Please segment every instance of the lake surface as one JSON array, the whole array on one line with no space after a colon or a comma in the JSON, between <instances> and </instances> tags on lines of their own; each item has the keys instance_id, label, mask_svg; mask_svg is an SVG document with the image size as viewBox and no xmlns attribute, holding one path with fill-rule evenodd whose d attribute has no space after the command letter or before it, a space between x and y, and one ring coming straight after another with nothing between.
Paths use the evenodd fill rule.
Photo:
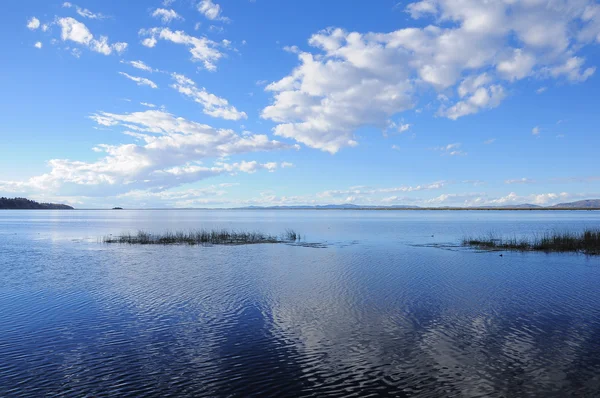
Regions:
<instances>
[{"instance_id":1,"label":"lake surface","mask_svg":"<svg viewBox=\"0 0 600 398\"><path fill-rule=\"evenodd\" d=\"M373 396L384 395L429 397L600 396L600 258L574 254L513 253L481 252L458 247L462 237L492 232L511 236L600 226L600 211L195 211L0 211L0 397L85 396L141 397L146 396ZM203 227L254 230L280 234L290 227L301 233L305 242L325 244L323 248L281 244L241 246L148 246L106 245L98 242L103 235L142 230L157 232L194 229Z\"/></svg>"}]
</instances>

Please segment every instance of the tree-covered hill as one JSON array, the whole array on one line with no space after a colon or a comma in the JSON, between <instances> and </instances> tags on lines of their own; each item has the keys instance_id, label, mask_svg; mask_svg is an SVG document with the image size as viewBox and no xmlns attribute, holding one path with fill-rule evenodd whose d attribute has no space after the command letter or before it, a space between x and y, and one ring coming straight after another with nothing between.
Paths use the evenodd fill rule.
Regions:
<instances>
[{"instance_id":1,"label":"tree-covered hill","mask_svg":"<svg viewBox=\"0 0 600 398\"><path fill-rule=\"evenodd\" d=\"M73 207L66 205L62 204L44 203L40 203L24 198L12 198L0 197L0 209L62 209L66 210L73 209Z\"/></svg>"}]
</instances>

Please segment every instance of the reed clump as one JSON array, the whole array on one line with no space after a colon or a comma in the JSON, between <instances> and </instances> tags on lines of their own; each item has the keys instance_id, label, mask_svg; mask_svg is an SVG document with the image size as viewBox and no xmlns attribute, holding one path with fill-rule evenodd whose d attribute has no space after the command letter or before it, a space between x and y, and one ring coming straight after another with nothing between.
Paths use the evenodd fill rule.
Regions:
<instances>
[{"instance_id":1,"label":"reed clump","mask_svg":"<svg viewBox=\"0 0 600 398\"><path fill-rule=\"evenodd\" d=\"M530 238L519 238L515 237L506 239L497 237L492 234L478 238L463 238L463 245L488 250L538 251L547 252L576 252L591 255L600 255L600 229L587 229L582 232L548 232L534 236Z\"/></svg>"},{"instance_id":2,"label":"reed clump","mask_svg":"<svg viewBox=\"0 0 600 398\"><path fill-rule=\"evenodd\" d=\"M103 243L135 244L146 245L168 245L179 244L200 245L204 244L221 245L240 245L270 243L288 243L300 240L300 235L292 230L287 230L280 236L251 231L219 230L214 230L201 229L184 232L182 231L156 234L140 231L135 234L128 233L116 236L108 235L102 238Z\"/></svg>"}]
</instances>

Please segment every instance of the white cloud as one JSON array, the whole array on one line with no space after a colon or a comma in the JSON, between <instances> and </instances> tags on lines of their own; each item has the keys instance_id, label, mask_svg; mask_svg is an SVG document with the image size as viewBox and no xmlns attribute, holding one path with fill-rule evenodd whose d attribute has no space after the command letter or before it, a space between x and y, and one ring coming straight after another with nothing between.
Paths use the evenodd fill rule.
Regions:
<instances>
[{"instance_id":1,"label":"white cloud","mask_svg":"<svg viewBox=\"0 0 600 398\"><path fill-rule=\"evenodd\" d=\"M537 94L541 94L545 92L546 90L547 92L547 87L541 87L537 89L536 92Z\"/></svg>"},{"instance_id":2,"label":"white cloud","mask_svg":"<svg viewBox=\"0 0 600 398\"><path fill-rule=\"evenodd\" d=\"M485 141L484 140L484 144L488 145L494 143L496 140L496 138L492 138L490 139L489 139Z\"/></svg>"},{"instance_id":3,"label":"white cloud","mask_svg":"<svg viewBox=\"0 0 600 398\"><path fill-rule=\"evenodd\" d=\"M411 14L411 18L417 19L429 15L436 15L438 11L437 6L435 1L427 0L416 2L408 4L406 8L406 11Z\"/></svg>"},{"instance_id":4,"label":"white cloud","mask_svg":"<svg viewBox=\"0 0 600 398\"><path fill-rule=\"evenodd\" d=\"M27 28L31 30L35 30L39 28L40 26L40 21L36 17L32 17L27 23Z\"/></svg>"},{"instance_id":5,"label":"white cloud","mask_svg":"<svg viewBox=\"0 0 600 398\"><path fill-rule=\"evenodd\" d=\"M498 63L496 69L505 79L512 81L520 79L530 75L531 72L536 63L536 58L531 54L525 52L521 49L514 49L512 54L502 61Z\"/></svg>"},{"instance_id":6,"label":"white cloud","mask_svg":"<svg viewBox=\"0 0 600 398\"><path fill-rule=\"evenodd\" d=\"M383 129L390 117L415 107L422 96L428 95L432 90L449 98L436 114L454 119L497 107L507 97L507 86L528 77L540 79L564 79L571 82L584 81L594 73L595 67L585 67L585 60L576 54L593 39L591 34L585 42L580 34L600 22L599 12L586 10L594 5L593 0L560 0L551 2L536 0L425 0L409 4L406 9L413 18L435 17L415 28L409 27L390 32L359 33L332 28L314 34L308 41L313 48L310 52L298 51L299 64L287 76L267 86L266 90L273 93L273 103L264 109L261 116L276 123L274 134L291 138L308 146L333 153L344 147L358 145L354 133L359 127L370 126ZM455 91L457 98L448 97Z\"/></svg>"},{"instance_id":7,"label":"white cloud","mask_svg":"<svg viewBox=\"0 0 600 398\"><path fill-rule=\"evenodd\" d=\"M557 202L567 200L574 195L565 192L559 193L552 193L534 194L521 196L514 192L512 192L505 196L494 199L487 200L486 204L493 205L502 205L520 204L529 203L539 205L547 205L556 204Z\"/></svg>"},{"instance_id":8,"label":"white cloud","mask_svg":"<svg viewBox=\"0 0 600 398\"><path fill-rule=\"evenodd\" d=\"M93 35L86 26L86 25L70 17L58 19L58 23L61 28L61 37L63 41L70 40L82 44L89 45L93 39Z\"/></svg>"},{"instance_id":9,"label":"white cloud","mask_svg":"<svg viewBox=\"0 0 600 398\"><path fill-rule=\"evenodd\" d=\"M178 13L171 9L169 9L157 8L152 14L153 17L161 19L162 23L167 24L176 19L183 20L183 16L182 18Z\"/></svg>"},{"instance_id":10,"label":"white cloud","mask_svg":"<svg viewBox=\"0 0 600 398\"><path fill-rule=\"evenodd\" d=\"M584 70L582 70L583 65L585 60L580 57L571 57L562 64L554 67L545 68L545 72L549 73L553 77L566 76L567 79L573 82L582 82L586 80L594 74L596 70L596 67L589 67Z\"/></svg>"},{"instance_id":11,"label":"white cloud","mask_svg":"<svg viewBox=\"0 0 600 398\"><path fill-rule=\"evenodd\" d=\"M217 96L206 91L206 88L198 88L192 80L183 75L175 73L172 73L172 77L176 83L170 86L179 92L191 98L203 107L203 112L208 115L214 117L229 120L234 120L247 119L246 113L238 111L234 106L230 105L226 99Z\"/></svg>"},{"instance_id":12,"label":"white cloud","mask_svg":"<svg viewBox=\"0 0 600 398\"><path fill-rule=\"evenodd\" d=\"M94 13L87 9L83 8L80 7L69 2L62 3L64 8L70 8L74 7L76 9L76 13L81 16L85 18L94 19L103 19L107 18L106 16L100 13Z\"/></svg>"},{"instance_id":13,"label":"white cloud","mask_svg":"<svg viewBox=\"0 0 600 398\"><path fill-rule=\"evenodd\" d=\"M535 135L539 135L541 130L539 126L537 126L532 129L532 134Z\"/></svg>"},{"instance_id":14,"label":"white cloud","mask_svg":"<svg viewBox=\"0 0 600 398\"><path fill-rule=\"evenodd\" d=\"M532 184L536 181L528 178L522 178L520 179L511 179L505 180L505 184Z\"/></svg>"},{"instance_id":15,"label":"white cloud","mask_svg":"<svg viewBox=\"0 0 600 398\"><path fill-rule=\"evenodd\" d=\"M127 47L127 43L120 42L109 44L107 36L101 36L96 40L92 34L86 26L86 25L70 17L60 18L56 22L61 28L61 39L65 41L69 40L86 46L93 51L101 53L105 55L110 55L114 51L121 54Z\"/></svg>"},{"instance_id":16,"label":"white cloud","mask_svg":"<svg viewBox=\"0 0 600 398\"><path fill-rule=\"evenodd\" d=\"M488 87L480 87L469 97L462 101L460 101L451 107L447 109L443 107L439 110L438 114L448 117L450 119L454 120L467 115L477 113L483 109L491 109L497 107L505 97L504 87L497 85L492 85Z\"/></svg>"},{"instance_id":17,"label":"white cloud","mask_svg":"<svg viewBox=\"0 0 600 398\"><path fill-rule=\"evenodd\" d=\"M120 74L133 81L137 83L137 85L144 86L142 85L148 86L154 89L158 88L157 84L150 80L149 79L140 77L132 76L124 72L117 72Z\"/></svg>"},{"instance_id":18,"label":"white cloud","mask_svg":"<svg viewBox=\"0 0 600 398\"><path fill-rule=\"evenodd\" d=\"M34 45L35 48L41 49L43 45L42 44L42 43L38 41L38 43L37 41Z\"/></svg>"},{"instance_id":19,"label":"white cloud","mask_svg":"<svg viewBox=\"0 0 600 398\"><path fill-rule=\"evenodd\" d=\"M204 15L207 19L212 20L217 20L228 21L228 18L222 16L222 11L220 5L215 3L211 0L201 0L198 5L198 11Z\"/></svg>"},{"instance_id":20,"label":"white cloud","mask_svg":"<svg viewBox=\"0 0 600 398\"><path fill-rule=\"evenodd\" d=\"M99 144L94 148L95 152L105 154L95 162L87 162L64 159L55 159L48 161L51 171L23 182L2 182L0 189L4 191L39 192L51 192L64 195L110 196L138 189L159 191L213 176L240 172L251 173L260 170L273 171L280 165L272 162L239 161L232 163L219 160L210 165L204 165L201 161L261 151L270 151L289 148L286 144L269 139L266 135L248 135L243 137L230 130L218 129L181 118L159 110L149 110L142 112L116 114L101 112L90 117L102 127L124 127L126 135L142 142L116 145Z\"/></svg>"},{"instance_id":21,"label":"white cloud","mask_svg":"<svg viewBox=\"0 0 600 398\"><path fill-rule=\"evenodd\" d=\"M408 124L400 124L398 127L398 131L401 133L408 131L411 126L411 125L407 123Z\"/></svg>"},{"instance_id":22,"label":"white cloud","mask_svg":"<svg viewBox=\"0 0 600 398\"><path fill-rule=\"evenodd\" d=\"M156 105L151 103L144 102L140 102L141 105L151 108L156 108Z\"/></svg>"},{"instance_id":23,"label":"white cloud","mask_svg":"<svg viewBox=\"0 0 600 398\"><path fill-rule=\"evenodd\" d=\"M212 71L216 70L215 63L224 55L218 49L219 44L204 37L199 38L188 35L182 31L172 31L167 28L154 28L150 29L142 29L139 33L143 36L149 36L142 41L143 46L154 47L159 39L170 41L177 44L182 44L187 46L192 56L192 61L199 61L203 63L205 69Z\"/></svg>"},{"instance_id":24,"label":"white cloud","mask_svg":"<svg viewBox=\"0 0 600 398\"><path fill-rule=\"evenodd\" d=\"M330 190L321 192L316 194L316 198L325 199L345 198L350 197L363 200L371 199L372 196L377 195L395 193L407 193L442 189L450 183L446 181L439 181L431 183L413 186L404 186L385 188L378 188L356 187L344 190ZM387 201L395 201L397 197L387 198Z\"/></svg>"},{"instance_id":25,"label":"white cloud","mask_svg":"<svg viewBox=\"0 0 600 398\"><path fill-rule=\"evenodd\" d=\"M453 143L443 146L439 146L432 149L443 152L442 155L457 156L464 156L468 154L460 149L462 145L461 143Z\"/></svg>"},{"instance_id":26,"label":"white cloud","mask_svg":"<svg viewBox=\"0 0 600 398\"><path fill-rule=\"evenodd\" d=\"M152 72L157 71L140 60L134 61L128 61L120 60L121 63L130 65L135 68L149 72Z\"/></svg>"}]
</instances>

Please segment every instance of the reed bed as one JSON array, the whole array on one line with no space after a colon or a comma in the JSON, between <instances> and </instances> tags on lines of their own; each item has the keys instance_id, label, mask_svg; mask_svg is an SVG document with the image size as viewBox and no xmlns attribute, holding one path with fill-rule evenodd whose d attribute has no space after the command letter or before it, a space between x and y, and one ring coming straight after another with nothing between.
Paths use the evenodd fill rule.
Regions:
<instances>
[{"instance_id":1,"label":"reed bed","mask_svg":"<svg viewBox=\"0 0 600 398\"><path fill-rule=\"evenodd\" d=\"M212 230L200 229L184 232L180 231L176 232L167 232L159 234L155 234L143 231L139 231L135 234L128 233L116 236L110 235L102 237L102 242L109 244L113 243L126 244L151 245L171 245L178 244L201 245L209 244L216 245L242 245L272 243L291 243L300 240L300 235L293 230L286 230L282 235L274 235L257 232L238 231L221 229L222 230Z\"/></svg>"},{"instance_id":2,"label":"reed bed","mask_svg":"<svg viewBox=\"0 0 600 398\"><path fill-rule=\"evenodd\" d=\"M591 255L600 255L600 229L587 229L582 232L548 232L534 236L530 238L498 238L493 234L475 239L471 238L467 238L463 239L463 245L488 250L536 251L549 252L576 252Z\"/></svg>"}]
</instances>

